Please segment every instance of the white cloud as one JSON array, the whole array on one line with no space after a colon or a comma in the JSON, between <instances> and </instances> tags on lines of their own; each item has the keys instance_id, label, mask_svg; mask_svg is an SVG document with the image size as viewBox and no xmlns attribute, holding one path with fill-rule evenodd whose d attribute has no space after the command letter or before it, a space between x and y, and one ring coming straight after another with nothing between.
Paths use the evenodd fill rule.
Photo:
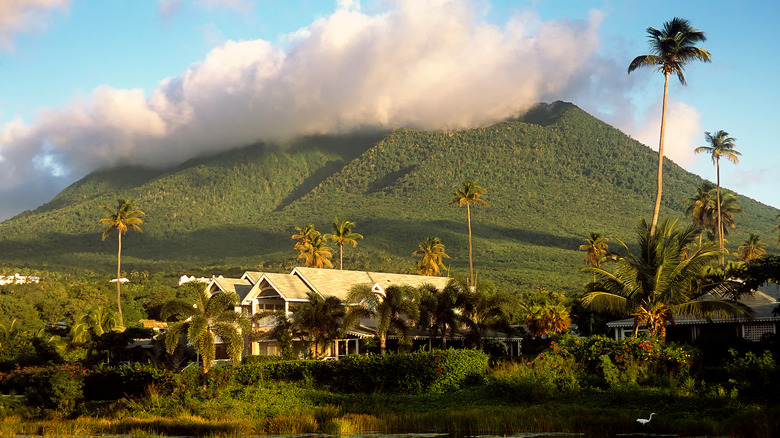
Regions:
<instances>
[{"instance_id":1,"label":"white cloud","mask_svg":"<svg viewBox=\"0 0 780 438\"><path fill-rule=\"evenodd\" d=\"M690 169L696 159L695 148L703 144L703 131L701 127L701 115L697 109L684 103L669 100L667 111L664 141L664 155L682 167ZM661 100L647 108L643 119L644 123L636 129L629 131L637 140L657 151L659 143L661 115Z\"/></svg>"},{"instance_id":2,"label":"white cloud","mask_svg":"<svg viewBox=\"0 0 780 438\"><path fill-rule=\"evenodd\" d=\"M301 135L348 132L363 127L390 128L404 126L435 130L461 129L485 124L519 113L539 101L557 99L576 88L593 86L594 51L598 48L597 30L602 16L593 12L588 20L543 22L530 13L511 17L503 29L482 21L483 13L474 3L457 0L399 0L389 3L393 7L372 15L361 13L357 2L343 2L334 13L291 35L284 49L262 40L225 43L177 77L163 80L149 98L139 90L120 90L104 86L96 89L88 99L75 100L63 109L43 111L32 125L10 122L0 130L0 153L10 170L0 176L0 191L26 182L37 162L56 163L64 174L77 178L97 168L122 163L156 165L173 164L203 153L263 141L284 142ZM176 0L161 2L175 8Z\"/></svg>"},{"instance_id":3,"label":"white cloud","mask_svg":"<svg viewBox=\"0 0 780 438\"><path fill-rule=\"evenodd\" d=\"M14 39L16 34L40 31L46 30L47 24L47 19L52 10L60 10L67 11L71 0L4 0L0 2L0 48L7 50L14 50Z\"/></svg>"}]
</instances>

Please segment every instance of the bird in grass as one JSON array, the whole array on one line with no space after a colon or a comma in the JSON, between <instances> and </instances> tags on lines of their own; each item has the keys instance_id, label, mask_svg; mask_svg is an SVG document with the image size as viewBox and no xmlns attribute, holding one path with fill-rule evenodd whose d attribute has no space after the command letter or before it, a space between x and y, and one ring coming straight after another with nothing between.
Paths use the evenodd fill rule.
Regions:
<instances>
[{"instance_id":1,"label":"bird in grass","mask_svg":"<svg viewBox=\"0 0 780 438\"><path fill-rule=\"evenodd\" d=\"M644 425L651 421L652 417L655 413L651 413L649 418L645 419L642 418L638 418L636 421L643 425Z\"/></svg>"}]
</instances>

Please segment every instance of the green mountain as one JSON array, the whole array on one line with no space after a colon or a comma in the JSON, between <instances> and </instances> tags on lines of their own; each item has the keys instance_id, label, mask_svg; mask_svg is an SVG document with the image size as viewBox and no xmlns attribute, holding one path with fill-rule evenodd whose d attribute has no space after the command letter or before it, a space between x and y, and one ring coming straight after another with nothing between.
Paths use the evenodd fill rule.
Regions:
<instances>
[{"instance_id":1,"label":"green mountain","mask_svg":"<svg viewBox=\"0 0 780 438\"><path fill-rule=\"evenodd\" d=\"M613 238L631 242L640 218L650 218L654 196L657 153L567 102L540 104L519 120L510 120L487 127L454 132L427 132L409 129L302 139L286 148L259 144L210 157L199 158L169 169L121 168L95 172L62 191L49 203L0 224L0 267L20 267L66 271L91 271L109 274L115 267L116 241L100 241L102 205L115 206L117 197L131 199L147 213L142 233L129 233L124 240L123 263L125 270L234 275L247 268L284 272L296 265L291 237L296 226L312 224L325 234L335 217L351 219L365 237L356 248L345 247L345 269L408 272L413 266L412 253L427 236L438 236L447 247L449 273L465 275L468 269L466 211L448 203L464 179L473 179L488 190L485 199L490 206L473 208L474 257L478 278L516 287L580 288L589 277L579 271L585 255L577 249L591 230ZM727 235L732 253L750 232L760 234L768 244L776 241L771 231L779 210L737 194L745 213L737 216L738 227ZM683 219L683 199L693 195L701 179L667 160L664 171L664 215ZM773 243L768 250L778 253Z\"/></svg>"}]
</instances>

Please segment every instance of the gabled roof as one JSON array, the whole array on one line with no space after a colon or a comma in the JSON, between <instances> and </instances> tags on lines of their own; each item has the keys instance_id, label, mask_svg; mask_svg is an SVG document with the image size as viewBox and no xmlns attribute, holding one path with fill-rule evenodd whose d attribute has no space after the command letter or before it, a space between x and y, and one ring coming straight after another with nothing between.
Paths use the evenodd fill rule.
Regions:
<instances>
[{"instance_id":1,"label":"gabled roof","mask_svg":"<svg viewBox=\"0 0 780 438\"><path fill-rule=\"evenodd\" d=\"M323 269L316 268L296 267L290 275L299 277L313 290L323 296L335 296L345 301L351 288L357 285L362 285L383 290L392 285L400 286L404 285L419 287L425 284L430 284L438 288L442 289L446 286L450 279L446 277L439 277L403 274L381 273L365 271L358 271Z\"/></svg>"},{"instance_id":2,"label":"gabled roof","mask_svg":"<svg viewBox=\"0 0 780 438\"><path fill-rule=\"evenodd\" d=\"M271 290L287 301L308 301L308 293L312 291L301 278L290 274L268 273L263 273L262 275L253 286L251 290L244 298L242 304L248 304L248 300L256 298L267 294Z\"/></svg>"},{"instance_id":3,"label":"gabled roof","mask_svg":"<svg viewBox=\"0 0 780 438\"><path fill-rule=\"evenodd\" d=\"M252 288L252 284L247 279L238 279L217 277L211 280L207 286L206 289L209 294L220 292L232 292L238 294L239 300L243 300Z\"/></svg>"},{"instance_id":4,"label":"gabled roof","mask_svg":"<svg viewBox=\"0 0 780 438\"><path fill-rule=\"evenodd\" d=\"M259 271L247 271L242 275L241 279L245 279L249 281L253 284L255 284L259 281L263 274L263 272Z\"/></svg>"}]
</instances>

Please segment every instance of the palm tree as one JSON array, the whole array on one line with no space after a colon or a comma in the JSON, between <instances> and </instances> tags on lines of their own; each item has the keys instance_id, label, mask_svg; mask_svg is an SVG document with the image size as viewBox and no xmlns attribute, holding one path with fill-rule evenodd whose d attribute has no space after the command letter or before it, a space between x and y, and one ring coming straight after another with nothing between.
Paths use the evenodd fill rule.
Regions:
<instances>
[{"instance_id":1,"label":"palm tree","mask_svg":"<svg viewBox=\"0 0 780 438\"><path fill-rule=\"evenodd\" d=\"M124 327L121 303L121 265L122 235L131 230L142 232L139 225L143 223L141 216L146 215L143 211L137 210L131 201L119 199L115 211L106 206L100 207L108 212L108 216L98 222L106 227L102 234L102 240L105 240L112 232L116 231L118 236L117 271L116 277L117 291L117 306L118 310L119 326Z\"/></svg>"},{"instance_id":2,"label":"palm tree","mask_svg":"<svg viewBox=\"0 0 780 438\"><path fill-rule=\"evenodd\" d=\"M301 250L298 259L305 259L305 266L310 267L321 268L325 267L332 268L332 264L330 260L332 256L332 248L326 246L327 240L323 235L315 231L310 237L309 241L305 248Z\"/></svg>"},{"instance_id":3,"label":"palm tree","mask_svg":"<svg viewBox=\"0 0 780 438\"><path fill-rule=\"evenodd\" d=\"M665 342L667 323L674 324L674 314L710 317L722 317L747 314L750 310L733 301L713 299L709 300L693 300L703 294L702 281L705 269L717 261L719 250L714 242L705 243L694 251L687 250L700 229L694 224L682 229L676 222L667 220L660 223L655 233L651 233L651 227L643 219L638 230L639 250L634 254L626 244L618 240L627 255L618 259L612 272L596 267L582 268L588 272L595 272L600 279L599 290L586 294L581 300L583 306L598 312L609 312L633 316L635 336L641 324L646 324L651 335L657 335Z\"/></svg>"},{"instance_id":4,"label":"palm tree","mask_svg":"<svg viewBox=\"0 0 780 438\"><path fill-rule=\"evenodd\" d=\"M496 291L494 286L489 283L480 283L474 288L468 287L463 281L454 280L449 284L459 291L460 301L460 321L468 330L465 336L467 341L471 344L472 348L481 348L483 338L490 329L509 333L511 329L509 325L508 316L506 310L511 301L510 295Z\"/></svg>"},{"instance_id":5,"label":"palm tree","mask_svg":"<svg viewBox=\"0 0 780 438\"><path fill-rule=\"evenodd\" d=\"M253 330L251 337L253 341L266 340L272 340L278 342L279 348L281 355L284 359L293 359L293 342L297 334L293 317L283 310L277 310L275 311L267 311L256 313L251 319Z\"/></svg>"},{"instance_id":6,"label":"palm tree","mask_svg":"<svg viewBox=\"0 0 780 438\"><path fill-rule=\"evenodd\" d=\"M322 353L326 352L327 348L333 340L338 338L343 319L346 314L346 309L338 297L332 296L325 298L314 292L308 292L308 301L300 306L293 316L293 323L296 330L307 337L313 347L313 353L316 358L319 354L319 345L323 346Z\"/></svg>"},{"instance_id":7,"label":"palm tree","mask_svg":"<svg viewBox=\"0 0 780 438\"><path fill-rule=\"evenodd\" d=\"M524 321L527 326L532 336L545 335L551 333L560 333L571 327L571 320L569 311L567 307L561 304L546 303L531 306L528 311Z\"/></svg>"},{"instance_id":8,"label":"palm tree","mask_svg":"<svg viewBox=\"0 0 780 438\"><path fill-rule=\"evenodd\" d=\"M692 28L688 20L676 17L669 21L665 22L662 31L648 26L647 33L652 54L640 55L633 59L628 68L629 74L640 67L651 67L663 73L665 79L664 86L662 112L659 146L659 157L657 175L657 192L650 229L651 235L655 233L660 209L662 190L662 171L664 151L664 140L669 76L674 73L683 85L687 85L683 72L685 65L689 62L697 60L704 62L711 62L711 57L708 51L695 47L696 43L706 41L705 33Z\"/></svg>"},{"instance_id":9,"label":"palm tree","mask_svg":"<svg viewBox=\"0 0 780 438\"><path fill-rule=\"evenodd\" d=\"M694 197L684 199L683 203L688 205L685 214L691 216L693 223L702 228L702 232L699 236L699 246L702 242L703 229L714 229L713 225L717 222L716 217L713 196L716 188L713 184L707 181L703 181L697 189L697 193Z\"/></svg>"},{"instance_id":10,"label":"palm tree","mask_svg":"<svg viewBox=\"0 0 780 438\"><path fill-rule=\"evenodd\" d=\"M420 287L420 297L418 325L428 330L429 334L429 348L431 343L430 341L433 336L438 335L441 340L441 348L446 350L447 338L455 335L459 321L458 312L458 308L460 304L460 298L459 289L455 286L449 283L444 289L439 290L433 285L427 284Z\"/></svg>"},{"instance_id":11,"label":"palm tree","mask_svg":"<svg viewBox=\"0 0 780 438\"><path fill-rule=\"evenodd\" d=\"M347 220L343 220L339 221L336 217L332 225L333 229L333 234L325 234L325 238L334 241L339 248L340 252L340 270L343 269L343 248L346 243L356 248L357 243L356 239L361 239L364 237L360 234L351 232L352 228L355 227L355 223Z\"/></svg>"},{"instance_id":12,"label":"palm tree","mask_svg":"<svg viewBox=\"0 0 780 438\"><path fill-rule=\"evenodd\" d=\"M301 253L305 251L314 235L320 232L316 231L313 225L307 225L303 227L296 227L297 233L292 235L291 237L293 240L297 240L296 244L294 245L294 249L300 251Z\"/></svg>"},{"instance_id":13,"label":"palm tree","mask_svg":"<svg viewBox=\"0 0 780 438\"><path fill-rule=\"evenodd\" d=\"M409 334L410 322L419 319L419 307L414 298L414 290L409 287L392 285L386 288L383 293L374 292L369 285L358 285L349 290L347 304L351 306L344 320L344 332L354 327L362 318L375 318L377 336L379 340L381 354L385 353L388 332L393 329L398 337L400 345L408 345L412 343Z\"/></svg>"},{"instance_id":14,"label":"palm tree","mask_svg":"<svg viewBox=\"0 0 780 438\"><path fill-rule=\"evenodd\" d=\"M432 276L438 276L441 272L440 267L444 268L443 259L449 257L445 252L445 246L438 237L427 237L425 241L419 243L419 249L413 252L411 256L417 256L421 257L417 264L417 273L421 275Z\"/></svg>"},{"instance_id":15,"label":"palm tree","mask_svg":"<svg viewBox=\"0 0 780 438\"><path fill-rule=\"evenodd\" d=\"M728 236L729 230L736 228L735 214L745 212L737 202L737 198L731 193L725 193L721 198L720 205L719 205L721 229L724 243L724 249L726 241L724 236ZM718 223L714 219L713 224Z\"/></svg>"},{"instance_id":16,"label":"palm tree","mask_svg":"<svg viewBox=\"0 0 780 438\"><path fill-rule=\"evenodd\" d=\"M579 246L579 250L586 251L585 261L586 265L590 266L601 267L601 261L609 254L608 243L608 238L603 237L600 233L591 232L589 237L585 239L586 243ZM592 281L595 282L595 274Z\"/></svg>"},{"instance_id":17,"label":"palm tree","mask_svg":"<svg viewBox=\"0 0 780 438\"><path fill-rule=\"evenodd\" d=\"M450 200L450 204L457 203L459 207L465 205L467 209L468 239L469 247L470 287L473 288L476 286L474 276L472 252L472 242L471 217L470 208L472 204L479 205L488 206L487 202L480 197L488 190L479 186L476 181L465 180L462 188L458 188L455 193L455 197Z\"/></svg>"},{"instance_id":18,"label":"palm tree","mask_svg":"<svg viewBox=\"0 0 780 438\"><path fill-rule=\"evenodd\" d=\"M718 211L716 216L718 221L717 230L719 243L721 252L724 252L723 227L720 211L720 172L719 161L722 156L737 165L739 161L738 156L742 154L734 148L736 139L732 137L725 131L719 130L714 135L709 132L705 132L707 140L710 144L709 146L700 146L695 149L695 153L707 153L711 155L712 161L716 168L717 181L716 204ZM720 264L723 265L723 255L720 256Z\"/></svg>"},{"instance_id":19,"label":"palm tree","mask_svg":"<svg viewBox=\"0 0 780 438\"><path fill-rule=\"evenodd\" d=\"M205 290L201 289L198 293L195 304L184 300L174 300L166 302L161 311L161 316L166 320L175 316L179 321L170 324L165 338L166 350L172 355L182 336L186 336L188 341L203 358L204 376L208 373L216 354L216 339L217 335L226 345L228 354L234 364L238 363L243 347L242 330L246 332L250 331L250 324L248 319L243 313L233 310L238 302L238 296L234 293L218 293L208 296Z\"/></svg>"},{"instance_id":20,"label":"palm tree","mask_svg":"<svg viewBox=\"0 0 780 438\"><path fill-rule=\"evenodd\" d=\"M751 233L744 243L739 247L734 255L742 261L747 262L760 258L766 254L765 248L767 244L761 241L759 235Z\"/></svg>"},{"instance_id":21,"label":"palm tree","mask_svg":"<svg viewBox=\"0 0 780 438\"><path fill-rule=\"evenodd\" d=\"M778 223L773 229L774 232L780 232L780 216L779 214L776 218L776 219ZM777 245L780 246L780 236L778 236L778 238Z\"/></svg>"},{"instance_id":22,"label":"palm tree","mask_svg":"<svg viewBox=\"0 0 780 438\"><path fill-rule=\"evenodd\" d=\"M96 306L88 313L83 315L76 324L72 327L72 343L79 344L86 342L91 335L99 337L105 333L119 328L117 323L117 319L112 311L101 306Z\"/></svg>"}]
</instances>

